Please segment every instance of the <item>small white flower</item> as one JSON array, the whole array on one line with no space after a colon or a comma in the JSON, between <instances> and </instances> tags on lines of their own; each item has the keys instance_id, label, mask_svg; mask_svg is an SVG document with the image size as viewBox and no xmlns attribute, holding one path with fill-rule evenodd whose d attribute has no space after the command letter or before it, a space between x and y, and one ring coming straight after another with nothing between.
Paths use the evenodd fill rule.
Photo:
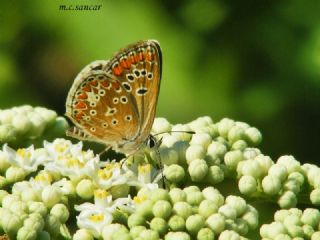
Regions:
<instances>
[{"instance_id":1,"label":"small white flower","mask_svg":"<svg viewBox=\"0 0 320 240\"><path fill-rule=\"evenodd\" d=\"M8 146L7 144L4 144L3 149L3 153L7 155L8 157L8 161L9 161L11 165L19 167L30 173L30 172L34 172L37 170L38 166L42 164L46 161L47 161L47 156L45 153L35 150L33 145L27 148L21 148L16 151Z\"/></svg>"}]
</instances>

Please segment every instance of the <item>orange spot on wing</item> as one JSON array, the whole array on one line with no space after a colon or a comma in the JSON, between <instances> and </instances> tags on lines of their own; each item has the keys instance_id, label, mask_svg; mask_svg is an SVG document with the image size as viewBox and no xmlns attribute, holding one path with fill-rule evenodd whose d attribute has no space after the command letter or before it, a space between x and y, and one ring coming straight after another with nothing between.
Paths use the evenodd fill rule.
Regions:
<instances>
[{"instance_id":1,"label":"orange spot on wing","mask_svg":"<svg viewBox=\"0 0 320 240\"><path fill-rule=\"evenodd\" d=\"M124 59L120 61L120 65L121 67L129 69L131 65L131 61L128 59Z\"/></svg>"},{"instance_id":2,"label":"orange spot on wing","mask_svg":"<svg viewBox=\"0 0 320 240\"><path fill-rule=\"evenodd\" d=\"M78 97L78 99L87 99L88 96L87 95L84 91L83 93L81 93Z\"/></svg>"},{"instance_id":3,"label":"orange spot on wing","mask_svg":"<svg viewBox=\"0 0 320 240\"><path fill-rule=\"evenodd\" d=\"M87 107L87 106L84 102L81 101L79 102L75 105L76 110L77 109L86 109Z\"/></svg>"},{"instance_id":4,"label":"orange spot on wing","mask_svg":"<svg viewBox=\"0 0 320 240\"><path fill-rule=\"evenodd\" d=\"M86 85L83 87L82 86L82 90L86 92L90 92L91 90L91 88L88 84Z\"/></svg>"},{"instance_id":5,"label":"orange spot on wing","mask_svg":"<svg viewBox=\"0 0 320 240\"><path fill-rule=\"evenodd\" d=\"M120 84L117 82L113 82L112 84L114 89L119 89L120 88Z\"/></svg>"},{"instance_id":6,"label":"orange spot on wing","mask_svg":"<svg viewBox=\"0 0 320 240\"><path fill-rule=\"evenodd\" d=\"M121 66L120 65L118 66L113 68L112 70L114 74L118 76L119 75L123 72L123 70Z\"/></svg>"},{"instance_id":7,"label":"orange spot on wing","mask_svg":"<svg viewBox=\"0 0 320 240\"><path fill-rule=\"evenodd\" d=\"M84 115L85 115L84 112L81 112L77 113L75 117L77 120L81 120Z\"/></svg>"},{"instance_id":8,"label":"orange spot on wing","mask_svg":"<svg viewBox=\"0 0 320 240\"><path fill-rule=\"evenodd\" d=\"M89 84L95 87L99 84L98 83L97 80L92 80L94 81L89 82Z\"/></svg>"},{"instance_id":9,"label":"orange spot on wing","mask_svg":"<svg viewBox=\"0 0 320 240\"><path fill-rule=\"evenodd\" d=\"M152 52L148 51L148 53L147 51L145 57L147 61L152 61L154 56Z\"/></svg>"}]
</instances>

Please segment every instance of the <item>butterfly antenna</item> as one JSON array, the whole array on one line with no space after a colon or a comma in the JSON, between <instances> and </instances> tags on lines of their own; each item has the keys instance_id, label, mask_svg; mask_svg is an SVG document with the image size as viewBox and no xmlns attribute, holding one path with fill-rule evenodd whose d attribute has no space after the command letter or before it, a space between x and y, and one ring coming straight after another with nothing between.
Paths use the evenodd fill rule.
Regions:
<instances>
[{"instance_id":1,"label":"butterfly antenna","mask_svg":"<svg viewBox=\"0 0 320 240\"><path fill-rule=\"evenodd\" d=\"M167 132L162 132L152 135L155 136L167 133L184 133L191 134L195 134L195 131L165 131Z\"/></svg>"},{"instance_id":2,"label":"butterfly antenna","mask_svg":"<svg viewBox=\"0 0 320 240\"><path fill-rule=\"evenodd\" d=\"M158 162L158 166L160 170L161 174L162 182L164 188L166 187L165 182L165 178L163 170L164 170L163 164L162 164L160 152L158 147L155 149L156 153ZM161 140L160 141L161 143Z\"/></svg>"}]
</instances>

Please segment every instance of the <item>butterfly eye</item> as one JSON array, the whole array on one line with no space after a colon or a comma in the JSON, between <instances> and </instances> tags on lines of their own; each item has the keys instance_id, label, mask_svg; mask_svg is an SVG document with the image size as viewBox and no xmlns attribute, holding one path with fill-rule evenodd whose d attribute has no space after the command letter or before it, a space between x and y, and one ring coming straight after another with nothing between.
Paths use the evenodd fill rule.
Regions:
<instances>
[{"instance_id":1,"label":"butterfly eye","mask_svg":"<svg viewBox=\"0 0 320 240\"><path fill-rule=\"evenodd\" d=\"M147 140L147 143L146 143L148 147L152 149L153 148L156 146L157 140L151 135L150 135Z\"/></svg>"},{"instance_id":2,"label":"butterfly eye","mask_svg":"<svg viewBox=\"0 0 320 240\"><path fill-rule=\"evenodd\" d=\"M91 102L89 103L90 107L96 107L96 102Z\"/></svg>"},{"instance_id":3,"label":"butterfly eye","mask_svg":"<svg viewBox=\"0 0 320 240\"><path fill-rule=\"evenodd\" d=\"M113 125L117 125L118 124L118 120L114 119L113 118L112 123Z\"/></svg>"},{"instance_id":4,"label":"butterfly eye","mask_svg":"<svg viewBox=\"0 0 320 240\"><path fill-rule=\"evenodd\" d=\"M125 118L126 121L131 121L132 119L132 115L126 115Z\"/></svg>"}]
</instances>

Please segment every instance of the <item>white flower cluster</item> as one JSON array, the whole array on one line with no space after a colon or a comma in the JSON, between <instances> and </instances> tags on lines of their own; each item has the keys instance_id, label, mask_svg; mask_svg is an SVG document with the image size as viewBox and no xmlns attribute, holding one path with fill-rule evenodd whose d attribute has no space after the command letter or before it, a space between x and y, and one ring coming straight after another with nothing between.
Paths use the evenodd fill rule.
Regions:
<instances>
[{"instance_id":1,"label":"white flower cluster","mask_svg":"<svg viewBox=\"0 0 320 240\"><path fill-rule=\"evenodd\" d=\"M62 117L58 117L55 111L47 109L43 107L33 107L29 105L22 105L24 106L15 107L8 109L0 110L0 143L9 143L13 145L20 146L22 145L25 146L35 143L35 139L40 138L40 142L43 139L52 139L59 136L63 135L68 126L67 121Z\"/></svg>"},{"instance_id":2,"label":"white flower cluster","mask_svg":"<svg viewBox=\"0 0 320 240\"><path fill-rule=\"evenodd\" d=\"M316 240L320 239L320 213L318 209L311 208L307 208L303 211L296 208L292 208L287 210L281 210L277 211L274 215L274 222L267 224L263 224L260 229L260 234L263 240L289 240L293 239L298 240L302 240L307 239Z\"/></svg>"},{"instance_id":3,"label":"white flower cluster","mask_svg":"<svg viewBox=\"0 0 320 240\"><path fill-rule=\"evenodd\" d=\"M142 188L134 199L135 212L128 217L127 223L128 229L126 226L118 224L112 224L104 229L103 234L103 239L141 239L145 240L150 239L163 239L168 240L173 239L177 240L184 239L200 239L198 240L213 239L225 240L234 239L248 239L244 237L249 231L258 228L258 214L255 208L247 204L245 200L240 197L230 195L225 199L218 190L212 187L205 188L201 191L198 186L189 186L183 189L174 188L169 191L161 188L153 190Z\"/></svg>"},{"instance_id":4,"label":"white flower cluster","mask_svg":"<svg viewBox=\"0 0 320 240\"><path fill-rule=\"evenodd\" d=\"M248 197L275 198L278 204L281 208L291 208L296 206L299 193L306 189L312 189L310 196L311 203L315 205L320 205L320 168L311 164L306 164L302 165L292 156L287 155L279 157L277 161L273 161L269 156L262 154L260 150L256 147L261 141L262 137L259 131L245 123L241 122L237 122L230 119L223 119L215 124L209 117L201 117L192 122L185 124L171 125L165 118L160 118L156 119L153 130L155 134L167 131L173 131L173 133L164 134L162 139L163 143L160 149L162 161L166 166L164 171L166 178L177 186L184 186L186 182L215 185L221 182L226 178L237 179L240 192ZM182 133L174 133L174 131L194 131L194 134ZM304 184L308 184L307 188Z\"/></svg>"}]
</instances>

